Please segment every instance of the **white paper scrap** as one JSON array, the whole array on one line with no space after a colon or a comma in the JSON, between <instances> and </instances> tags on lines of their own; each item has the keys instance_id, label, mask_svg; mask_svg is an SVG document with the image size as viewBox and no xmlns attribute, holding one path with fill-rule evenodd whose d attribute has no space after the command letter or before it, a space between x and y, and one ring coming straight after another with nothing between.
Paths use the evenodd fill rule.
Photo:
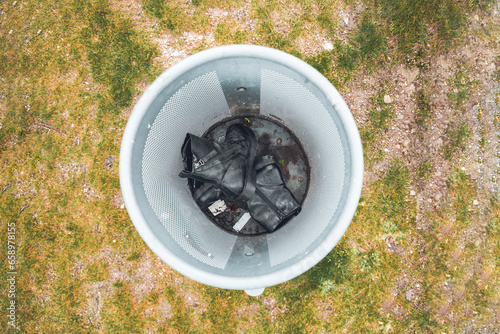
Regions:
<instances>
[{"instance_id":1,"label":"white paper scrap","mask_svg":"<svg viewBox=\"0 0 500 334\"><path fill-rule=\"evenodd\" d=\"M222 200L217 200L217 201L210 205L208 208L213 215L216 216L223 212L227 209L226 203Z\"/></svg>"},{"instance_id":2,"label":"white paper scrap","mask_svg":"<svg viewBox=\"0 0 500 334\"><path fill-rule=\"evenodd\" d=\"M233 227L234 230L238 232L243 228L250 219L251 217L249 213L247 212L243 214L243 215Z\"/></svg>"}]
</instances>

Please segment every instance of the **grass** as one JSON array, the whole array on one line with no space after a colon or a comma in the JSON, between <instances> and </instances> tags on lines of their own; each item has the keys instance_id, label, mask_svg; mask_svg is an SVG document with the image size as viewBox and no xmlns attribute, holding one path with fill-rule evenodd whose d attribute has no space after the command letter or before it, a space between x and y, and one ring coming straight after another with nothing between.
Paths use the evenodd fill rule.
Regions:
<instances>
[{"instance_id":1,"label":"grass","mask_svg":"<svg viewBox=\"0 0 500 334\"><path fill-rule=\"evenodd\" d=\"M427 158L418 166L417 173L418 177L425 179L429 179L432 174L433 170L432 160L431 158Z\"/></svg>"},{"instance_id":2,"label":"grass","mask_svg":"<svg viewBox=\"0 0 500 334\"><path fill-rule=\"evenodd\" d=\"M384 102L384 97L390 93L390 86L386 84L381 88L378 93L371 97L373 108L369 110L368 115L372 126L374 130L387 130L391 120L394 118L394 114L393 110L392 103L388 103Z\"/></svg>"},{"instance_id":3,"label":"grass","mask_svg":"<svg viewBox=\"0 0 500 334\"><path fill-rule=\"evenodd\" d=\"M384 36L381 26L375 22L372 16L368 14L362 15L362 17L358 27L353 35L353 41L352 43L356 48L360 59L369 66L380 63L383 58L384 54L387 50L388 44L388 40L386 36Z\"/></svg>"},{"instance_id":4,"label":"grass","mask_svg":"<svg viewBox=\"0 0 500 334\"><path fill-rule=\"evenodd\" d=\"M443 147L444 155L445 159L449 160L453 157L456 152L463 152L470 139L471 135L468 123L463 122L459 124L455 123L451 123L448 127L446 132L447 136L447 141Z\"/></svg>"},{"instance_id":5,"label":"grass","mask_svg":"<svg viewBox=\"0 0 500 334\"><path fill-rule=\"evenodd\" d=\"M301 53L293 46L293 40L297 38L302 34L303 30L299 21L293 21L290 30L285 33L278 31L275 27L271 17L273 5L269 3L265 3L255 8L255 16L259 21L256 33L257 31L258 40L267 46L282 50L301 58Z\"/></svg>"},{"instance_id":6,"label":"grass","mask_svg":"<svg viewBox=\"0 0 500 334\"><path fill-rule=\"evenodd\" d=\"M115 292L114 295L109 298L103 306L103 332L123 333L140 332L144 331L146 319L142 316L143 312L141 305L134 304L132 298L129 284L125 284L121 282L114 283Z\"/></svg>"},{"instance_id":7,"label":"grass","mask_svg":"<svg viewBox=\"0 0 500 334\"><path fill-rule=\"evenodd\" d=\"M456 243L462 243L464 235L480 214L473 206L473 199L477 198L476 186L467 174L458 169L451 173L448 183L450 189L448 201L449 204L445 210L432 215L429 218L433 223L424 234L427 251L433 255L429 257L429 262L427 271L428 281L433 282L429 287L429 293L434 288L440 285L448 286L452 293L461 292L461 297L450 301L436 295L428 294L427 298L447 312L463 312L464 308L468 308L472 314L479 314L485 318L489 316L488 304L498 296L491 286L480 280L475 282L471 279L472 275L489 275L497 259L489 253L484 250L489 248L486 240L480 242L470 237L466 237L467 243L460 246ZM495 212L498 204L496 199L492 199L488 209L491 219L495 219ZM472 322L468 324L473 328L478 329ZM489 330L494 327L488 326Z\"/></svg>"},{"instance_id":8,"label":"grass","mask_svg":"<svg viewBox=\"0 0 500 334\"><path fill-rule=\"evenodd\" d=\"M305 59L308 63L314 67L329 79L338 89L342 90L346 82L348 82L356 71L366 70L371 71L384 63L385 59L384 55L387 50L388 42L387 37L383 35L381 28L378 24L373 22L371 15L367 12L361 19L360 25L350 34L349 39L347 43L338 39L334 40L334 47L333 51L325 51L321 52L315 56Z\"/></svg>"},{"instance_id":9,"label":"grass","mask_svg":"<svg viewBox=\"0 0 500 334\"><path fill-rule=\"evenodd\" d=\"M110 10L107 2L99 2L94 4L85 2L79 2L75 9L81 16L84 26L80 32L82 43L85 48L87 60L89 64L92 77L96 82L109 88L100 96L99 105L99 112L104 113L110 111L118 112L123 108L130 105L135 92L134 87L150 69L152 59L157 56L157 50L132 29L132 23L128 20L120 18Z\"/></svg>"},{"instance_id":10,"label":"grass","mask_svg":"<svg viewBox=\"0 0 500 334\"><path fill-rule=\"evenodd\" d=\"M469 101L471 94L478 84L476 80L471 79L468 73L469 69L467 64L460 64L455 74L449 78L449 82L450 86L450 90L448 94L448 98L451 106L457 110L462 110L465 106L465 102Z\"/></svg>"},{"instance_id":11,"label":"grass","mask_svg":"<svg viewBox=\"0 0 500 334\"><path fill-rule=\"evenodd\" d=\"M426 129L430 121L432 120L433 116L430 98L430 94L428 89L422 88L416 92L417 108L416 117L416 121L419 126Z\"/></svg>"},{"instance_id":12,"label":"grass","mask_svg":"<svg viewBox=\"0 0 500 334\"><path fill-rule=\"evenodd\" d=\"M485 6L487 1L467 2L458 2L450 0L441 1L433 0L424 0L417 3L409 0L398 1L392 0L379 0L374 2L377 14L381 15L385 22L385 26L397 40L397 49L402 54L411 56L417 53L419 49L425 49L429 52L433 52L442 51L442 48L450 48L463 33L466 26L467 13L473 10L479 6Z\"/></svg>"},{"instance_id":13,"label":"grass","mask_svg":"<svg viewBox=\"0 0 500 334\"><path fill-rule=\"evenodd\" d=\"M360 135L363 142L364 151L364 156L368 168L371 168L372 164L380 161L385 157L385 153L378 143L381 141L386 139L386 133L394 117L393 104L384 102L384 98L391 90L390 84L386 82L381 85L378 92L370 97L371 106L368 111L368 122L360 128Z\"/></svg>"},{"instance_id":14,"label":"grass","mask_svg":"<svg viewBox=\"0 0 500 334\"><path fill-rule=\"evenodd\" d=\"M214 35L216 41L221 43L229 41L235 44L247 44L249 33L243 30L239 30L231 29L231 25L224 22L220 22L217 26Z\"/></svg>"},{"instance_id":15,"label":"grass","mask_svg":"<svg viewBox=\"0 0 500 334\"><path fill-rule=\"evenodd\" d=\"M324 1L318 3L320 11L318 16L316 18L322 28L326 30L330 36L335 36L337 30L338 24L335 20L333 15L334 7L334 1ZM310 11L310 7L305 10Z\"/></svg>"},{"instance_id":16,"label":"grass","mask_svg":"<svg viewBox=\"0 0 500 334\"><path fill-rule=\"evenodd\" d=\"M192 14L188 15L180 3L167 3L163 1L155 0L147 0L143 2L143 7L148 14L158 20L158 24L160 28L178 34L182 32L186 29L191 29L195 28L199 30L207 29L209 23L208 19L202 11L206 2L202 1L192 1L190 7Z\"/></svg>"},{"instance_id":17,"label":"grass","mask_svg":"<svg viewBox=\"0 0 500 334\"><path fill-rule=\"evenodd\" d=\"M350 227L337 246L315 267L292 280L268 289L257 299L240 292L208 287L185 278L161 262L144 244L122 206L118 173L120 141L131 108L145 86L161 73L162 50L157 41L167 37L175 40L171 48L186 48L188 54L211 46L232 43L254 43L275 47L299 56L323 73L346 96L353 79L360 80L386 66L408 64L408 57L425 58L439 52L440 42L449 49L462 40L470 13L480 13L488 1L366 1L351 30L340 36L338 6L355 7L354 1L287 1L283 10L277 1L235 1L201 0L168 2L143 0L141 21L136 21L118 1L12 1L3 5L0 62L0 234L7 235L8 223L15 223L17 264L16 299L16 328L9 326L4 315L0 323L7 333L97 333L164 332L183 333L226 332L266 333L371 332L477 332L499 328L494 311L499 302L500 200L493 194L478 190L478 184L461 166L457 158L466 151L475 130L466 118L450 122L442 150L423 159L414 172L409 161L414 152L391 160L382 148L394 122L395 105L383 101L398 85L392 80L383 83L368 100L366 123L360 127L367 167L367 177L359 205ZM472 79L474 69L461 63L449 78L448 101L457 114L465 111L480 84ZM409 193L437 177L433 170L444 157L454 166L443 172L446 183L442 205L423 212L421 200ZM416 118L410 124L424 134L435 120L431 86L424 84L415 96ZM302 43L312 32L325 35L334 48L306 55ZM243 24L232 14L244 6L248 13ZM192 43L183 38L191 31L206 38ZM4 288L0 294L0 308L6 310L9 300ZM2 242L2 268L6 268L6 238ZM230 14L213 19L210 15L213 8ZM286 18L287 28L278 27L277 18ZM414 20L405 20L405 9L416 16ZM0 278L5 285L8 271L2 270ZM488 117L485 111L482 120L486 124Z\"/></svg>"}]
</instances>

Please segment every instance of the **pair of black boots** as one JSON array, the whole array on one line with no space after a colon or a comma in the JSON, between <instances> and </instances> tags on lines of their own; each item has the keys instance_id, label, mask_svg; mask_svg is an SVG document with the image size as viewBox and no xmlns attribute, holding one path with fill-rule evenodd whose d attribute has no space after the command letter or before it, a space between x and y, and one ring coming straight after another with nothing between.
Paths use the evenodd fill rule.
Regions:
<instances>
[{"instance_id":1,"label":"pair of black boots","mask_svg":"<svg viewBox=\"0 0 500 334\"><path fill-rule=\"evenodd\" d=\"M226 131L225 143L221 144L188 133L181 149L184 169L178 176L192 179L203 183L193 192L193 197L200 206L206 206L220 199L236 203L239 207L248 211L253 219L269 232L273 232L279 225L300 212L301 206L286 186L279 166L275 158L269 155L256 158L257 150L257 138L251 129L241 124L233 124Z\"/></svg>"}]
</instances>

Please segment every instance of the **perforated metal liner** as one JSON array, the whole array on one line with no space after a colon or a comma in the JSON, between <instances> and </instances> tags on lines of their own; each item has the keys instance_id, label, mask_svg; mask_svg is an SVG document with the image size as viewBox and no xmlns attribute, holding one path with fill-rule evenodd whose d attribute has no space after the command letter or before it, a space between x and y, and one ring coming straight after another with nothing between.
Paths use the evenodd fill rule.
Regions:
<instances>
[{"instance_id":1,"label":"perforated metal liner","mask_svg":"<svg viewBox=\"0 0 500 334\"><path fill-rule=\"evenodd\" d=\"M163 225L178 244L192 256L201 261L218 268L224 268L236 241L236 237L204 223L205 217L194 204L189 191L182 190L185 186L185 181L177 176L182 167L180 163L180 148L187 132L194 132L199 131L202 114L211 118L215 118L221 114L229 115L229 110L217 76L215 72L210 72L191 81L176 92L162 108L151 127L149 132L144 151L142 166L142 179L146 196L152 208Z\"/></svg>"},{"instance_id":2,"label":"perforated metal liner","mask_svg":"<svg viewBox=\"0 0 500 334\"><path fill-rule=\"evenodd\" d=\"M120 180L126 207L140 235L158 256L177 271L202 283L224 288L254 290L280 283L299 275L321 260L339 240L348 226L353 215L361 192L363 165L361 143L355 123L344 101L330 83L310 66L292 56L276 50L257 46L233 45L200 52L175 65L158 78L143 95L133 111L124 134L120 156ZM263 236L243 237L228 233L209 221L193 201L186 181L177 176L182 167L180 148L187 132L200 135L216 122L232 115L240 110L252 111L281 120L301 141L310 163L310 185L301 213L278 231Z\"/></svg>"},{"instance_id":3,"label":"perforated metal liner","mask_svg":"<svg viewBox=\"0 0 500 334\"><path fill-rule=\"evenodd\" d=\"M340 201L344 183L345 173L344 152L336 124L320 101L307 89L296 81L284 75L264 68L261 73L261 113L277 115L285 121L294 124L293 130L301 140L308 155L311 167L311 181L308 196L300 214L300 219L293 220L275 233L268 235L268 242L270 261L272 266L283 262L301 253L318 238L332 219ZM313 200L314 206L308 205Z\"/></svg>"}]
</instances>

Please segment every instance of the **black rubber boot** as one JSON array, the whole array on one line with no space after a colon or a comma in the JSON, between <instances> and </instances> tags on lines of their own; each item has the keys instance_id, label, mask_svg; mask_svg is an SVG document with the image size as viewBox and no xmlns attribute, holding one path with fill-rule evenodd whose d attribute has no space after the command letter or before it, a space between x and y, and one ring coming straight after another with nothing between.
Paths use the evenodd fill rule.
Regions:
<instances>
[{"instance_id":1,"label":"black rubber boot","mask_svg":"<svg viewBox=\"0 0 500 334\"><path fill-rule=\"evenodd\" d=\"M277 227L287 220L301 211L301 206L286 186L279 166L275 158L271 156L264 156L256 161L254 167L256 171L256 190L254 195L246 202L246 206L252 218L269 232L273 232Z\"/></svg>"},{"instance_id":2,"label":"black rubber boot","mask_svg":"<svg viewBox=\"0 0 500 334\"><path fill-rule=\"evenodd\" d=\"M203 182L203 186L197 189L193 197L201 204L208 204L220 198L224 195L224 199L244 204L255 193L255 172L253 168L257 147L256 137L252 130L241 124L235 124L227 128L225 142L221 145L191 134L187 135L181 150L184 164L184 169L178 176Z\"/></svg>"}]
</instances>

